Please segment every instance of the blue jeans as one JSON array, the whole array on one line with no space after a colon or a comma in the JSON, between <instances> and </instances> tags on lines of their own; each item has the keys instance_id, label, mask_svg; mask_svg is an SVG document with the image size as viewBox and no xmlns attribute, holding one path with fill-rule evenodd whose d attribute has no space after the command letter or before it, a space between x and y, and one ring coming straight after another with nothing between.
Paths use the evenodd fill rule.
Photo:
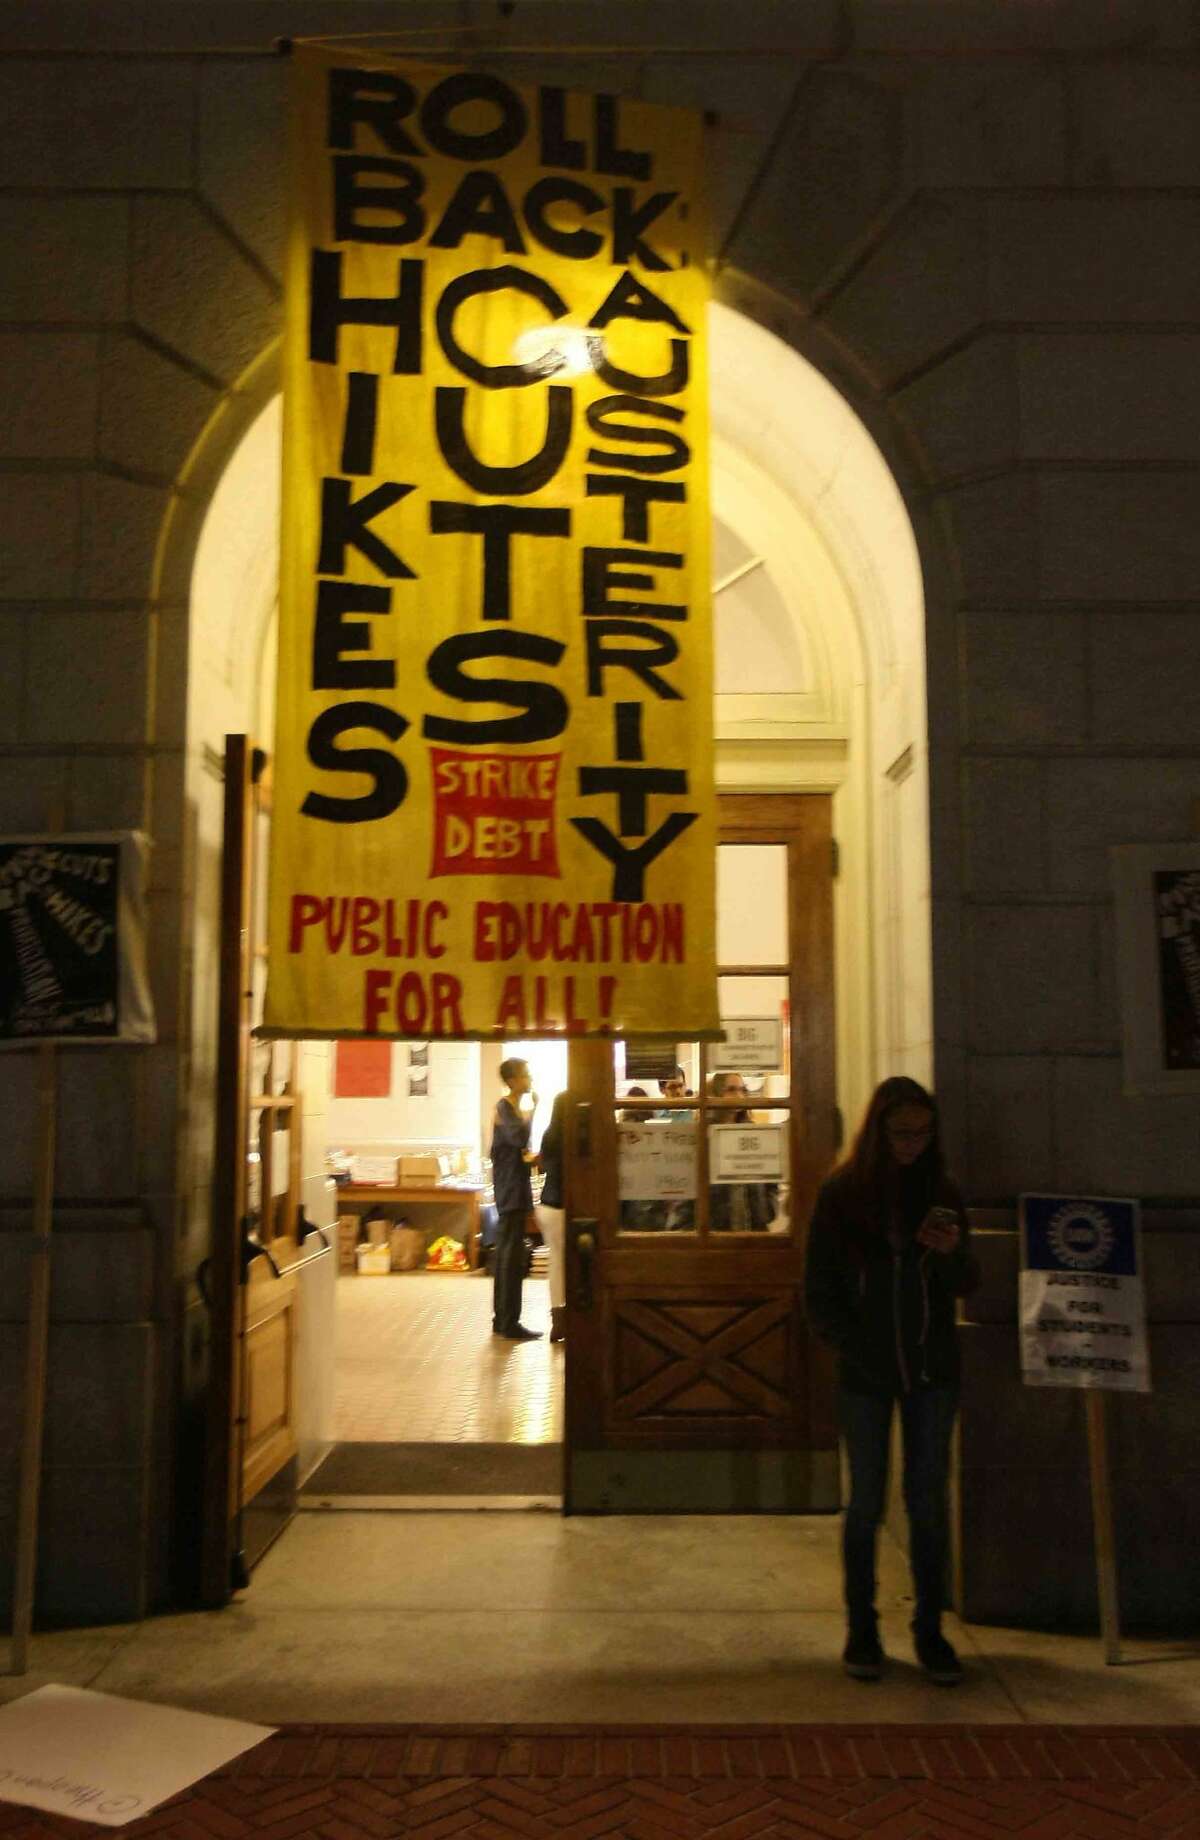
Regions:
<instances>
[{"instance_id":1,"label":"blue jeans","mask_svg":"<svg viewBox=\"0 0 1200 1840\"><path fill-rule=\"evenodd\" d=\"M913 1627L920 1636L937 1633L944 1601L949 1535L947 1491L951 1437L958 1404L958 1387L939 1387L914 1392L899 1398L841 1391L839 1403L841 1427L849 1459L851 1490L843 1525L844 1594L852 1630L874 1630L875 1614L877 1528L884 1515L887 1496L890 1433L893 1407L899 1405L903 1446L903 1491L910 1529L910 1560L916 1604Z\"/></svg>"},{"instance_id":2,"label":"blue jeans","mask_svg":"<svg viewBox=\"0 0 1200 1840\"><path fill-rule=\"evenodd\" d=\"M494 1260L493 1325L495 1330L510 1335L519 1326L524 1272L527 1210L500 1213Z\"/></svg>"}]
</instances>

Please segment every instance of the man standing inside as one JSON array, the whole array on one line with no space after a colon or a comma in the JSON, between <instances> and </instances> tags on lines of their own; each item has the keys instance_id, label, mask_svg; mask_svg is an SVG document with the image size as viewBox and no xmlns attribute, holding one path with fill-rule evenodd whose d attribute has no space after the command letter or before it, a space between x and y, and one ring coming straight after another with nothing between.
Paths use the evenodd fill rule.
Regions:
<instances>
[{"instance_id":1,"label":"man standing inside","mask_svg":"<svg viewBox=\"0 0 1200 1840\"><path fill-rule=\"evenodd\" d=\"M520 1322L527 1220L533 1204L530 1166L536 1159L529 1149L532 1121L537 1102L527 1061L512 1057L502 1062L499 1072L507 1092L497 1103L490 1151L495 1202L499 1220L494 1273L493 1333L516 1343L540 1338L539 1332L526 1329Z\"/></svg>"}]
</instances>

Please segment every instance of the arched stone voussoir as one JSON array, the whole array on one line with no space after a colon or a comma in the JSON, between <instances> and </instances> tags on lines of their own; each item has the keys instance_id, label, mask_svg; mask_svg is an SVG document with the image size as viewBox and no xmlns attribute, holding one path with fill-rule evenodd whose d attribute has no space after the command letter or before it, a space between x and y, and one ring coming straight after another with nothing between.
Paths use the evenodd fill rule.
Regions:
<instances>
[{"instance_id":1,"label":"arched stone voussoir","mask_svg":"<svg viewBox=\"0 0 1200 1840\"><path fill-rule=\"evenodd\" d=\"M723 255L743 269L772 276L777 285L808 304L822 296L876 233L876 225L902 202L907 189L903 91L897 83L841 66L819 69L798 86L779 140L757 191L753 192Z\"/></svg>"},{"instance_id":2,"label":"arched stone voussoir","mask_svg":"<svg viewBox=\"0 0 1200 1840\"><path fill-rule=\"evenodd\" d=\"M203 205L191 197L140 196L133 202L131 302L134 323L217 383L232 384L280 329L281 309L277 290Z\"/></svg>"}]
</instances>

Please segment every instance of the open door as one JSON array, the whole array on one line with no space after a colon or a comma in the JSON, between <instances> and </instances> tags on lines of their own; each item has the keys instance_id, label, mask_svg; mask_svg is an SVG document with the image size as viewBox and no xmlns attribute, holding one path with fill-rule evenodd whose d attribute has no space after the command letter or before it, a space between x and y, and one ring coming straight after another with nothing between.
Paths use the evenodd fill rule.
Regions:
<instances>
[{"instance_id":1,"label":"open door","mask_svg":"<svg viewBox=\"0 0 1200 1840\"><path fill-rule=\"evenodd\" d=\"M841 1134L835 1100L832 934L833 847L827 795L723 797L718 852L718 947L720 1003L727 1044L667 1044L661 1069L639 1049L644 1076L634 1082L619 1044L573 1043L570 1050L568 1152L568 1308L565 1482L567 1512L771 1512L834 1509L839 1503L837 1444L828 1363L813 1353L801 1313L804 1236L817 1186L829 1170ZM653 1076L683 1063L691 1091L681 1098L666 1098ZM713 1085L745 1085L747 1095L718 1096ZM645 1088L646 1098L629 1098L630 1081Z\"/></svg>"},{"instance_id":2,"label":"open door","mask_svg":"<svg viewBox=\"0 0 1200 1840\"><path fill-rule=\"evenodd\" d=\"M299 1287L295 1269L303 1261L301 1187L303 1110L298 1081L298 1043L254 1041L252 1031L261 1014L266 968L265 888L269 789L267 756L244 736L228 736L225 757L225 809L212 1248L205 1287L211 1314L211 1367L206 1434L202 1599L209 1606L224 1603L296 1511L296 1444L295 1417Z\"/></svg>"}]
</instances>

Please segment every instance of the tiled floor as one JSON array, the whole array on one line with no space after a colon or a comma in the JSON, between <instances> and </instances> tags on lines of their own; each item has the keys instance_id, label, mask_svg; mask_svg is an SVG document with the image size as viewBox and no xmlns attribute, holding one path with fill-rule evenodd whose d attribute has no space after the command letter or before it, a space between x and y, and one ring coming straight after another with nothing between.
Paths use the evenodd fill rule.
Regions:
<instances>
[{"instance_id":1,"label":"tiled floor","mask_svg":"<svg viewBox=\"0 0 1200 1840\"><path fill-rule=\"evenodd\" d=\"M411 1273L372 1278L353 1274L337 1279L335 1439L346 1442L558 1443L563 1434L562 1346L548 1343L549 1308L547 1283L537 1275L526 1281L523 1309L524 1324L543 1333L542 1341L517 1345L491 1335L492 1283L485 1275Z\"/></svg>"}]
</instances>

